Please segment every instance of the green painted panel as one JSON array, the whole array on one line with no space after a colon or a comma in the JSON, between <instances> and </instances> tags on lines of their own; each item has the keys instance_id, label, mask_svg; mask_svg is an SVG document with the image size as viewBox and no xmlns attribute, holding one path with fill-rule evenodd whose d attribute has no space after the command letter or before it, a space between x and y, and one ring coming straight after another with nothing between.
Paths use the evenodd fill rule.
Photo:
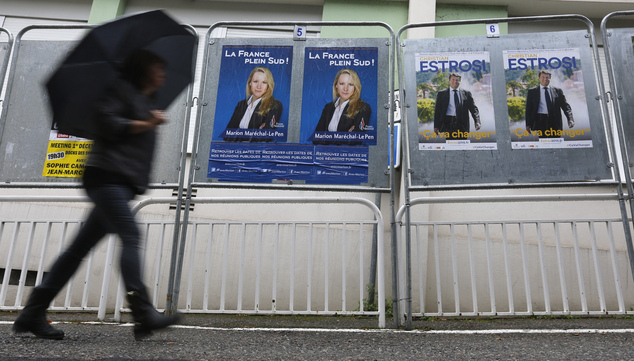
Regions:
<instances>
[{"instance_id":1,"label":"green painted panel","mask_svg":"<svg viewBox=\"0 0 634 361\"><path fill-rule=\"evenodd\" d=\"M88 24L96 24L111 20L123 14L126 4L126 0L93 0L91 10L89 15Z\"/></svg>"},{"instance_id":2,"label":"green painted panel","mask_svg":"<svg viewBox=\"0 0 634 361\"><path fill-rule=\"evenodd\" d=\"M506 7L494 6L476 6L454 5L447 5L437 4L436 11L436 21L447 21L477 19L504 18L508 17L508 13ZM473 25L445 26L437 26L435 32L436 38L445 37L471 36L474 35L486 35L486 30L484 24L475 24ZM501 34L508 34L508 23L500 23L499 26Z\"/></svg>"},{"instance_id":3,"label":"green painted panel","mask_svg":"<svg viewBox=\"0 0 634 361\"><path fill-rule=\"evenodd\" d=\"M396 33L400 27L407 24L408 12L408 2L383 1L363 0L326 0L324 3L322 21L380 21L389 24ZM389 37L389 33L383 27L322 27L321 38L380 38Z\"/></svg>"}]
</instances>

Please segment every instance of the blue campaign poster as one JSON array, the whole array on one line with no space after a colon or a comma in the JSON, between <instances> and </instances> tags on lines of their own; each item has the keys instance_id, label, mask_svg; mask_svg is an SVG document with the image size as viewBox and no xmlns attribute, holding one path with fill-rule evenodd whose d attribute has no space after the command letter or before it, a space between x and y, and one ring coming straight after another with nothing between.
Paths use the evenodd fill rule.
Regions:
<instances>
[{"instance_id":1,"label":"blue campaign poster","mask_svg":"<svg viewBox=\"0 0 634 361\"><path fill-rule=\"evenodd\" d=\"M212 140L264 142L283 142L287 140L291 77L292 69L292 46L277 46L225 45L222 49L222 53Z\"/></svg>"},{"instance_id":2,"label":"blue campaign poster","mask_svg":"<svg viewBox=\"0 0 634 361\"><path fill-rule=\"evenodd\" d=\"M300 142L310 144L349 145L376 145L377 108L378 49L374 47L343 47L339 48L327 47L307 47L305 51L305 57L300 135Z\"/></svg>"},{"instance_id":3,"label":"blue campaign poster","mask_svg":"<svg viewBox=\"0 0 634 361\"><path fill-rule=\"evenodd\" d=\"M287 143L288 121L293 50L291 46L234 46L224 45L222 51L215 115L208 164L207 177L218 181L264 183L283 181L311 184L361 185L368 182L369 146L377 144L377 111L378 47L306 48L304 70L300 135L299 143Z\"/></svg>"}]
</instances>

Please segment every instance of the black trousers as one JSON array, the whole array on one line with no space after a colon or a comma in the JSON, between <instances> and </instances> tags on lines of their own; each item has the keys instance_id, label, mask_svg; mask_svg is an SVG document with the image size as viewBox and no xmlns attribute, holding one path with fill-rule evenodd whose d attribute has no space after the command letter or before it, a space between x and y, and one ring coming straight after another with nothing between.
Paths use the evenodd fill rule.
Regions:
<instances>
[{"instance_id":1,"label":"black trousers","mask_svg":"<svg viewBox=\"0 0 634 361\"><path fill-rule=\"evenodd\" d=\"M537 120L532 130L539 132L538 136L541 138L558 138L562 137L559 134L562 129L561 124L557 124L557 122L551 120L550 115L546 114L539 113Z\"/></svg>"},{"instance_id":2,"label":"black trousers","mask_svg":"<svg viewBox=\"0 0 634 361\"><path fill-rule=\"evenodd\" d=\"M456 116L445 116L443 120L442 128L439 130L444 133L450 133L445 139L467 139L466 133L468 133L469 129L464 129L463 125Z\"/></svg>"},{"instance_id":3,"label":"black trousers","mask_svg":"<svg viewBox=\"0 0 634 361\"><path fill-rule=\"evenodd\" d=\"M128 202L134 198L135 194L132 188L125 185L109 184L87 189L88 195L93 202L95 206L73 241L54 263L38 288L47 290L56 294L61 290L74 274L87 254L109 233L115 233L120 237L122 246L120 257L120 267L126 291L142 291L146 289L142 279L140 256L141 242L139 230Z\"/></svg>"}]
</instances>

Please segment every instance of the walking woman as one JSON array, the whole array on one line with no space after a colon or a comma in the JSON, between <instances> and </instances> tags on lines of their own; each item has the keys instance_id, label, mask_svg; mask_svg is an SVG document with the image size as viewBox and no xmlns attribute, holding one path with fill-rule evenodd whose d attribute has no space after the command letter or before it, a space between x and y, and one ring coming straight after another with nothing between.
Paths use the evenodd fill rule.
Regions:
<instances>
[{"instance_id":1,"label":"walking woman","mask_svg":"<svg viewBox=\"0 0 634 361\"><path fill-rule=\"evenodd\" d=\"M83 176L84 187L94 206L86 221L70 245L55 262L40 284L32 291L26 305L15 321L13 327L14 332L30 332L41 338L54 339L63 339L64 332L53 327L47 322L46 313L48 306L77 270L83 259L94 246L109 233L116 233L121 240L122 247L120 262L121 272L127 293L127 297L135 322L134 333L136 340L148 336L155 330L177 323L179 316L169 317L160 314L150 302L146 288L142 280L140 257L141 242L139 229L128 202L147 189L156 140L156 128L166 121L164 114L154 106L153 96L165 81L164 61L152 52L140 50L132 53L123 65L121 78L110 88L98 103L96 119L98 130Z\"/></svg>"}]
</instances>

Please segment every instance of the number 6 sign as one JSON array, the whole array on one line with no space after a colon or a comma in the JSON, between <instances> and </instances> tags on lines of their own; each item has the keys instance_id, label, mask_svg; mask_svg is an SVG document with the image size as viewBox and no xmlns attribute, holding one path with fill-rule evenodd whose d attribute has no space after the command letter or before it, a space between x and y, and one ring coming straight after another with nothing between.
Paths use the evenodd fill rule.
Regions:
<instances>
[{"instance_id":1,"label":"number 6 sign","mask_svg":"<svg viewBox=\"0 0 634 361\"><path fill-rule=\"evenodd\" d=\"M494 24L488 24L484 25L486 26L487 37L499 37L500 35L499 25L496 23Z\"/></svg>"}]
</instances>

